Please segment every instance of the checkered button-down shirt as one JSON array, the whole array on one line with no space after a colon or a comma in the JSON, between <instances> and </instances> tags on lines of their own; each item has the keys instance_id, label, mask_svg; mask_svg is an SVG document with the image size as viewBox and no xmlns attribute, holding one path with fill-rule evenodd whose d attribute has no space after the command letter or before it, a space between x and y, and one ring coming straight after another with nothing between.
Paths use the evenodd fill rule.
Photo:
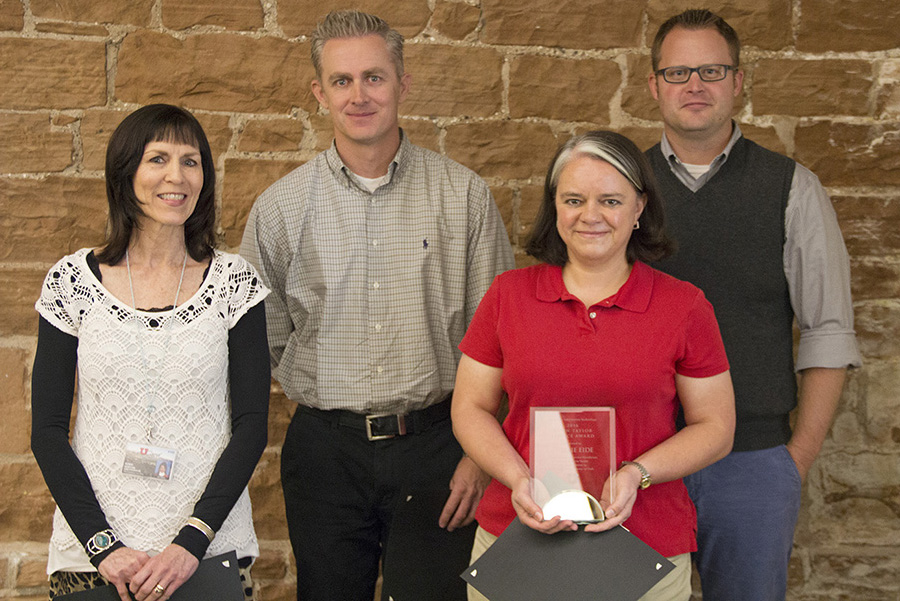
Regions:
<instances>
[{"instance_id":1,"label":"checkered button-down shirt","mask_svg":"<svg viewBox=\"0 0 900 601\"><path fill-rule=\"evenodd\" d=\"M457 347L478 304L495 275L513 267L513 257L506 232L487 185L474 172L441 155L412 145L405 136L389 170L389 181L370 194L342 162L334 146L275 183L260 196L249 215L240 252L257 267L265 284L273 290L266 302L269 342L275 375L288 397L299 403L323 409L346 409L362 413L412 411L438 402L452 390L460 354Z\"/></svg>"}]
</instances>

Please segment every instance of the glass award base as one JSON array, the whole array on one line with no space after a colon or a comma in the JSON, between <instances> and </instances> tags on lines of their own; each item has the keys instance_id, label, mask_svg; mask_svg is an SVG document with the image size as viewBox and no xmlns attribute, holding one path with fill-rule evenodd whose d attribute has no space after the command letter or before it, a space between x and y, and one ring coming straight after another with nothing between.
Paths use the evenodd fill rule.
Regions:
<instances>
[{"instance_id":1,"label":"glass award base","mask_svg":"<svg viewBox=\"0 0 900 601\"><path fill-rule=\"evenodd\" d=\"M605 521L605 514L600 504L593 496L586 492L578 490L566 490L557 494L544 504L542 508L543 515L545 520L550 519L558 515L563 520L570 520L578 524L587 524Z\"/></svg>"}]
</instances>

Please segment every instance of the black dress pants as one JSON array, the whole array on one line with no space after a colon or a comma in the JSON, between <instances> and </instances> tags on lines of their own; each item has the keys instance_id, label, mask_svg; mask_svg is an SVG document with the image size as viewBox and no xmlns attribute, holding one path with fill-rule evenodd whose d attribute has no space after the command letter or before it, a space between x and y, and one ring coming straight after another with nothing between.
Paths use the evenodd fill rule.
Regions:
<instances>
[{"instance_id":1,"label":"black dress pants","mask_svg":"<svg viewBox=\"0 0 900 601\"><path fill-rule=\"evenodd\" d=\"M281 471L289 532L297 566L297 599L304 601L372 601L379 565L387 545L394 513L400 502L425 491L447 493L451 477L463 453L452 433L450 419L445 419L423 432L371 442L362 431L337 424L299 409L294 415L283 445ZM471 526L448 533L438 527L439 507L420 531L403 533L403 546L391 545L391 557L384 556L383 600L393 597L393 601L465 601L465 584L458 576L467 567L475 528ZM402 562L402 570L388 570L392 561Z\"/></svg>"}]
</instances>

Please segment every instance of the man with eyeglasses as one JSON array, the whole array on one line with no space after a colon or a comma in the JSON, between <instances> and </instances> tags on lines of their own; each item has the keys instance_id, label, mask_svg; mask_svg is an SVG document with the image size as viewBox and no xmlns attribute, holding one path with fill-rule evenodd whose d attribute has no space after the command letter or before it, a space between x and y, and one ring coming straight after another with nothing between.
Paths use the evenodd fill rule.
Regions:
<instances>
[{"instance_id":1,"label":"man with eyeglasses","mask_svg":"<svg viewBox=\"0 0 900 601\"><path fill-rule=\"evenodd\" d=\"M744 138L732 117L735 101L742 91L743 73L739 67L740 44L737 34L723 19L707 10L688 10L666 21L657 32L651 51L653 71L648 80L651 95L657 100L665 123L662 141L646 152L665 197L668 226L678 242L677 254L656 267L701 287L715 308L731 366L737 409L737 424L732 454L684 480L698 511L698 551L695 555L704 601L765 601L786 598L788 564L801 497L801 486L825 438L841 394L847 367L861 364L855 338L849 280L849 261L831 203L815 175L789 158L767 150ZM793 358L792 324L795 318L801 333L796 363ZM789 414L797 407L793 430Z\"/></svg>"}]
</instances>

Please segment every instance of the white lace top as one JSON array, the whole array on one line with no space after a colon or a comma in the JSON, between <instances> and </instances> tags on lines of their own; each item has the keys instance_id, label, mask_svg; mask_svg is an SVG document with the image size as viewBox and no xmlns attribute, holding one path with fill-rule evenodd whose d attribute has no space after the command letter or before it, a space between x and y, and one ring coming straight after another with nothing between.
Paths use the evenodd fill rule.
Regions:
<instances>
[{"instance_id":1,"label":"white lace top","mask_svg":"<svg viewBox=\"0 0 900 601\"><path fill-rule=\"evenodd\" d=\"M253 267L238 255L216 252L201 288L173 311L158 312L137 311L110 294L89 269L86 258L91 249L83 249L60 260L48 273L36 309L50 324L78 338L78 411L71 444L86 471L110 526L127 546L153 553L162 551L182 528L203 491L218 459L229 440L231 428L228 392L228 332L248 310L265 298L269 291L261 284ZM259 556L249 497L246 487L207 551L207 557L235 549L238 556ZM148 443L147 432L153 426L151 445L178 451L169 481L122 474L127 443ZM59 570L94 571L84 550L57 507L55 512L48 573Z\"/></svg>"}]
</instances>

